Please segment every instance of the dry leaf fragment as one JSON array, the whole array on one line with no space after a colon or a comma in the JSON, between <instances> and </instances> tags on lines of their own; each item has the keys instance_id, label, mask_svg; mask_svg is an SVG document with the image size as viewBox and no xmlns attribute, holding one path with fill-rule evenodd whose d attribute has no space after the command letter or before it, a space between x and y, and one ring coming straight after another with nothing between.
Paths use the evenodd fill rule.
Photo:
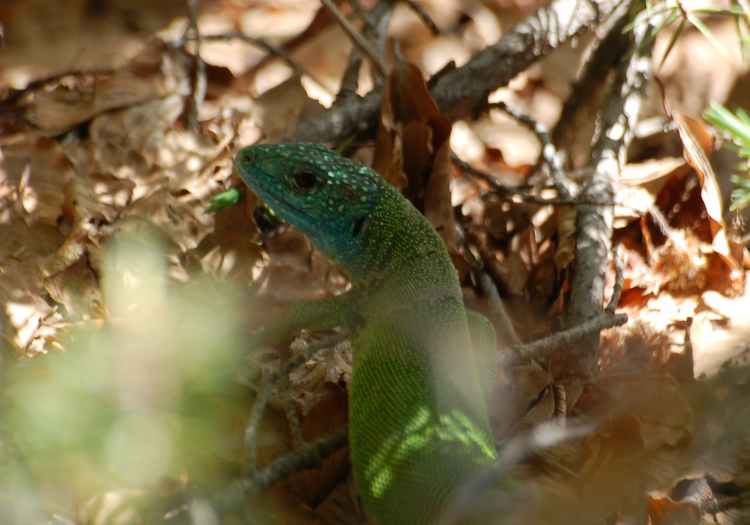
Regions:
<instances>
[{"instance_id":1,"label":"dry leaf fragment","mask_svg":"<svg viewBox=\"0 0 750 525\"><path fill-rule=\"evenodd\" d=\"M41 137L24 137L24 139L11 144L3 145L8 185L16 186L20 203L30 220L39 219L55 226L62 213L61 207L64 201L64 187L75 178L74 166L69 159L60 143L51 139Z\"/></svg>"},{"instance_id":2,"label":"dry leaf fragment","mask_svg":"<svg viewBox=\"0 0 750 525\"><path fill-rule=\"evenodd\" d=\"M169 52L165 45L157 40L153 40L123 68L111 73L100 73L87 76L77 76L77 81L71 85L60 84L51 90L42 88L25 94L23 105L25 105L25 117L30 127L50 136L58 135L113 109L129 107L167 96L182 91L186 78L186 70L181 63L179 51Z\"/></svg>"},{"instance_id":3,"label":"dry leaf fragment","mask_svg":"<svg viewBox=\"0 0 750 525\"><path fill-rule=\"evenodd\" d=\"M661 498L657 499L647 496L646 500L647 504L646 509L649 525L699 525L701 522L702 514L698 506L691 502L681 502L675 501L669 498Z\"/></svg>"},{"instance_id":4,"label":"dry leaf fragment","mask_svg":"<svg viewBox=\"0 0 750 525\"><path fill-rule=\"evenodd\" d=\"M427 91L422 75L417 67L399 58L393 68L384 89L381 118L377 133L376 150L373 168L398 189L425 215L449 247L455 247L455 225L450 195L450 144L451 122L441 113Z\"/></svg>"},{"instance_id":5,"label":"dry leaf fragment","mask_svg":"<svg viewBox=\"0 0 750 525\"><path fill-rule=\"evenodd\" d=\"M713 138L702 123L686 113L676 110L671 110L665 99L665 108L677 124L678 129L684 148L684 156L687 161L695 170L698 176L701 188L701 196L709 221L712 237L711 244L714 251L722 258L733 274L731 281L734 291L740 290L744 282L744 278L734 254L742 253L742 247L734 245L727 238L725 225L723 219L723 206L720 190L712 167L706 156L714 150L714 142Z\"/></svg>"},{"instance_id":6,"label":"dry leaf fragment","mask_svg":"<svg viewBox=\"0 0 750 525\"><path fill-rule=\"evenodd\" d=\"M64 270L44 280L45 289L49 292L51 299L64 306L66 311L66 320L85 319L103 311L103 302L98 280L82 257L77 262Z\"/></svg>"}]
</instances>

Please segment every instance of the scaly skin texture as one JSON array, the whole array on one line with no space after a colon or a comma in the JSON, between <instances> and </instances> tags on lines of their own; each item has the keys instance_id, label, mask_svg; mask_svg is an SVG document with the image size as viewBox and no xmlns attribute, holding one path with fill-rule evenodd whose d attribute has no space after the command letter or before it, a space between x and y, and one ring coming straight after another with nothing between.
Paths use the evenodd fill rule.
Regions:
<instances>
[{"instance_id":1,"label":"scaly skin texture","mask_svg":"<svg viewBox=\"0 0 750 525\"><path fill-rule=\"evenodd\" d=\"M423 216L401 195L372 170L315 144L277 144L246 147L236 157L236 171L257 196L310 238L315 246L350 277L353 287L347 294L325 300L303 302L279 312L263 330L267 340L278 341L291 337L300 329L325 329L344 324L353 327L354 371L350 389L350 449L355 478L365 509L382 525L431 524L459 487L483 468L494 465L497 459L482 392L489 375L480 381L472 349L470 324L484 331L473 337L475 342L494 344L494 333L487 319L465 311L457 275L441 238ZM493 355L492 349L473 349ZM482 357L482 366L487 369L487 359Z\"/></svg>"}]
</instances>

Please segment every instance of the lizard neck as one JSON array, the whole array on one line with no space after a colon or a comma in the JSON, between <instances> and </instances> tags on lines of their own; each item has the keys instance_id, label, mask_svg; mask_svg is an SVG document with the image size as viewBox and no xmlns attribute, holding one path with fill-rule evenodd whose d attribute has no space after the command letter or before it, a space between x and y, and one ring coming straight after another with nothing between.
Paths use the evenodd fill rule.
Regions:
<instances>
[{"instance_id":1,"label":"lizard neck","mask_svg":"<svg viewBox=\"0 0 750 525\"><path fill-rule=\"evenodd\" d=\"M427 300L448 296L461 300L461 294L456 271L440 237L421 213L389 185L380 202L364 225L356 241L357 245L338 250L337 254L327 254L347 272L354 286L385 292L392 301L397 303L401 295L410 302L420 298Z\"/></svg>"}]
</instances>

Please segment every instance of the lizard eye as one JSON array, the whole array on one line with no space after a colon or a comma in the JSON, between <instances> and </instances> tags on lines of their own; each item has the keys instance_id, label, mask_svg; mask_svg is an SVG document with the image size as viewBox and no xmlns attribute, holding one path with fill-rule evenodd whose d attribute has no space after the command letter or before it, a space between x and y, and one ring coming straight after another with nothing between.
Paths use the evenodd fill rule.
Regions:
<instances>
[{"instance_id":1,"label":"lizard eye","mask_svg":"<svg viewBox=\"0 0 750 525\"><path fill-rule=\"evenodd\" d=\"M311 189L317 184L317 179L315 175L311 173L307 172L295 173L297 174L292 175L292 179L295 185L298 189L306 190Z\"/></svg>"}]
</instances>

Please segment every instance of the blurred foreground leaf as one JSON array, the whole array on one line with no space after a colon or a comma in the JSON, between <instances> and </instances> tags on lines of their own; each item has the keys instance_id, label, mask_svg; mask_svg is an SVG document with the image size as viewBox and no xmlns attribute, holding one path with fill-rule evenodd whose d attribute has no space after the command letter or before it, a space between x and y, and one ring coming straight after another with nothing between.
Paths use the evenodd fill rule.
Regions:
<instances>
[{"instance_id":1,"label":"blurred foreground leaf","mask_svg":"<svg viewBox=\"0 0 750 525\"><path fill-rule=\"evenodd\" d=\"M731 175L731 181L738 185L731 193L732 204L730 210L744 209L750 202L750 116L741 108L737 108L736 113L732 112L720 104L713 102L705 112L704 116L708 121L729 137L732 143L725 143L726 146L737 151L738 155L745 160L738 168L743 171L745 175Z\"/></svg>"},{"instance_id":2,"label":"blurred foreground leaf","mask_svg":"<svg viewBox=\"0 0 750 525\"><path fill-rule=\"evenodd\" d=\"M60 341L67 352L55 352L20 363L6 374L0 405L3 414L0 455L0 524L43 522L51 511L74 518L82 503L112 489L163 495L165 486L210 489L234 471L240 444L229 442L234 429L241 428L245 391L232 380L237 346L235 308L230 292L205 282L178 287L167 279L165 256L156 239L143 234L122 233L107 244L103 288L109 319L78 324ZM143 523L143 517L131 510L132 523Z\"/></svg>"}]
</instances>

